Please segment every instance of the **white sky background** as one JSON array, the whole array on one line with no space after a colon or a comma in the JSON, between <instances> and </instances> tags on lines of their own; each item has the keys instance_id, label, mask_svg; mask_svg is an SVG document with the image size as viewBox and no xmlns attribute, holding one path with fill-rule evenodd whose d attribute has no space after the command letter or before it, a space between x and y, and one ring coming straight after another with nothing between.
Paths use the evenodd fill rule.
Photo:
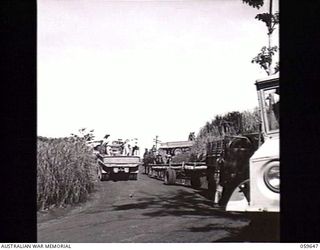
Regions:
<instances>
[{"instance_id":1,"label":"white sky background","mask_svg":"<svg viewBox=\"0 0 320 250\"><path fill-rule=\"evenodd\" d=\"M266 76L265 72L256 64L252 64L251 60L267 42L267 29L264 23L253 18L259 13L266 12L269 4L258 10L242 3L242 0L213 0L209 1L195 0L168 1L160 0L137 1L75 0L39 0L38 8L38 135L52 137L67 136L81 128L94 129L98 140L107 133L111 135L111 139L124 138L138 138L141 149L152 146L156 134L161 141L187 140L190 131L196 132L216 115L228 112L251 109L258 105L254 82L258 78ZM274 36L273 41L277 44L278 38ZM278 4L276 0L274 6L276 11Z\"/></svg>"}]
</instances>

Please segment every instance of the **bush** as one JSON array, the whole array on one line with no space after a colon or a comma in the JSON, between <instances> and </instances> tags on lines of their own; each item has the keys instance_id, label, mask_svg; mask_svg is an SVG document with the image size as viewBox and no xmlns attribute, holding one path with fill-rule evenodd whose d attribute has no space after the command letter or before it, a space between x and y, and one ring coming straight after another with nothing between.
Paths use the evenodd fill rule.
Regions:
<instances>
[{"instance_id":1,"label":"bush","mask_svg":"<svg viewBox=\"0 0 320 250\"><path fill-rule=\"evenodd\" d=\"M96 180L96 170L95 161L92 150L86 145L85 141L80 138L71 137L61 138L54 138L38 137L37 152L37 209L40 210L57 206L63 206L69 204L74 204L85 201L87 198L89 193L93 191L94 185L94 180Z\"/></svg>"}]
</instances>

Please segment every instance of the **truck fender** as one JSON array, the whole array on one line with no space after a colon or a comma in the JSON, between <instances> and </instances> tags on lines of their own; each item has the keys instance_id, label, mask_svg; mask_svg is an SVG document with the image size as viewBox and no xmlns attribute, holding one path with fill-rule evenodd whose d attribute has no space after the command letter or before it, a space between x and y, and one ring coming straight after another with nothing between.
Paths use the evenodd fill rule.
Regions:
<instances>
[{"instance_id":1,"label":"truck fender","mask_svg":"<svg viewBox=\"0 0 320 250\"><path fill-rule=\"evenodd\" d=\"M247 211L248 208L250 204L250 184L249 179L247 179L239 184L234 190L231 195L227 203L226 207L226 211L236 211L243 212Z\"/></svg>"}]
</instances>

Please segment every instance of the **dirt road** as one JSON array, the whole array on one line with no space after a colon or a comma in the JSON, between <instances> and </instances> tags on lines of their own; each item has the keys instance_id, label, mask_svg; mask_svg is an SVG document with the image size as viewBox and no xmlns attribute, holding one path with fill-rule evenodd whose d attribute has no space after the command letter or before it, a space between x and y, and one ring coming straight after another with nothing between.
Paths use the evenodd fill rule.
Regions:
<instances>
[{"instance_id":1,"label":"dirt road","mask_svg":"<svg viewBox=\"0 0 320 250\"><path fill-rule=\"evenodd\" d=\"M250 219L246 215L227 213L213 207L211 202L206 197L206 190L196 190L182 185L166 186L161 181L151 178L140 173L138 181L109 181L97 183L97 190L88 202L81 206L60 214L38 215L38 242L93 242L102 242L107 243L116 242L120 243L133 242L154 242L158 243L171 242L187 242L246 241L278 241L278 234L275 230L264 233L263 230L267 230L263 224L250 225Z\"/></svg>"}]
</instances>

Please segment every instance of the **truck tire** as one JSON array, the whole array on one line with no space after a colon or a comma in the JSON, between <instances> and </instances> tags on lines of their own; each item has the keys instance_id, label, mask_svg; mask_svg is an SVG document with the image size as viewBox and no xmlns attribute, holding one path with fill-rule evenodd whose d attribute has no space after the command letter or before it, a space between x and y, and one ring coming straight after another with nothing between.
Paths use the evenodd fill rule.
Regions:
<instances>
[{"instance_id":1,"label":"truck tire","mask_svg":"<svg viewBox=\"0 0 320 250\"><path fill-rule=\"evenodd\" d=\"M99 180L101 181L105 181L109 178L107 178L107 174L103 173L100 174L102 175L98 175Z\"/></svg>"},{"instance_id":2,"label":"truck tire","mask_svg":"<svg viewBox=\"0 0 320 250\"><path fill-rule=\"evenodd\" d=\"M176 174L175 170L171 169L167 169L164 176L164 184L169 185L174 185L176 180Z\"/></svg>"},{"instance_id":3,"label":"truck tire","mask_svg":"<svg viewBox=\"0 0 320 250\"><path fill-rule=\"evenodd\" d=\"M130 174L129 176L129 180L137 180L137 176L139 175L136 174Z\"/></svg>"},{"instance_id":4,"label":"truck tire","mask_svg":"<svg viewBox=\"0 0 320 250\"><path fill-rule=\"evenodd\" d=\"M102 176L101 181L105 181L108 180L107 174L103 173L102 172Z\"/></svg>"},{"instance_id":5,"label":"truck tire","mask_svg":"<svg viewBox=\"0 0 320 250\"><path fill-rule=\"evenodd\" d=\"M97 171L97 176L100 181L103 181L102 170L101 172L101 168L98 164Z\"/></svg>"},{"instance_id":6,"label":"truck tire","mask_svg":"<svg viewBox=\"0 0 320 250\"><path fill-rule=\"evenodd\" d=\"M102 171L101 166L98 166L98 170L96 171L98 171L97 176L98 174L98 179L101 181L105 181L109 178L107 178L107 174L106 173L102 173Z\"/></svg>"},{"instance_id":7,"label":"truck tire","mask_svg":"<svg viewBox=\"0 0 320 250\"><path fill-rule=\"evenodd\" d=\"M191 187L195 189L199 189L201 186L201 181L200 176L196 175L192 174L194 175L191 175Z\"/></svg>"},{"instance_id":8,"label":"truck tire","mask_svg":"<svg viewBox=\"0 0 320 250\"><path fill-rule=\"evenodd\" d=\"M152 178L154 173L153 172L152 168L149 168L148 175L148 176Z\"/></svg>"}]
</instances>

